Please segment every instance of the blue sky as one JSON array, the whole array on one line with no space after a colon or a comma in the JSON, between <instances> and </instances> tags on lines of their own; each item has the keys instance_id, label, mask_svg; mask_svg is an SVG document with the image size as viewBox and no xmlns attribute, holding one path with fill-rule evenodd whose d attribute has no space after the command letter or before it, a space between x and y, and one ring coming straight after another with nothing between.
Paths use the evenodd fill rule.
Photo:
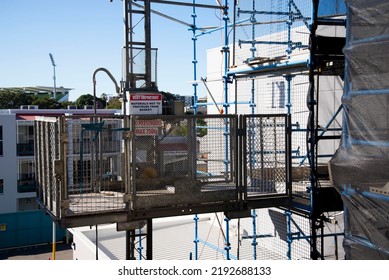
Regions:
<instances>
[{"instance_id":1,"label":"blue sky","mask_svg":"<svg viewBox=\"0 0 389 280\"><path fill-rule=\"evenodd\" d=\"M56 65L56 85L73 88L70 99L75 100L79 95L93 93L92 74L99 67L107 68L119 82L122 78L122 71L121 54L124 40L123 5L121 0L115 0L111 2L103 0L0 0L0 33L1 37L0 52L0 87L23 86L53 86L53 68L50 60L49 53L53 54ZM192 33L188 31L188 27L160 17L153 14L152 19L152 47L158 48L158 86L160 90L183 95L192 95L193 63ZM222 44L220 33L217 35L208 35L198 40L198 60L199 76L205 77L205 50ZM188 23L192 22L192 8L177 6L153 4L152 8L177 18ZM103 93L114 94L114 86L105 73L97 73L97 97ZM214 25L220 22L217 17L214 10L208 10L200 9L198 20L200 25L204 23ZM215 5L215 0L210 2Z\"/></svg>"},{"instance_id":2,"label":"blue sky","mask_svg":"<svg viewBox=\"0 0 389 280\"><path fill-rule=\"evenodd\" d=\"M119 82L122 78L122 49L124 42L123 4L120 0L55 0L0 0L0 87L25 86L53 86L53 68L50 60L49 53L53 54L56 65L56 85L73 88L69 100L74 100L82 94L93 94L92 74L99 67L107 68ZM159 90L182 95L193 95L193 51L192 32L185 26L153 14L152 19L152 48L158 48L158 84ZM222 31L199 37L197 42L198 78L206 76L206 49L223 46ZM174 5L152 4L153 9L188 23L192 23L192 8ZM220 12L212 9L197 9L197 26L218 26L222 24ZM97 73L97 97L103 93L115 95L114 86L105 73ZM270 9L270 1L256 1L256 9ZM252 1L240 0L240 7L251 10ZM337 0L325 0L323 10L328 10L328 6L334 7ZM197 3L217 4L215 0L197 0ZM198 89L199 96L206 96L206 91L201 85ZM285 6L284 0L273 0ZM301 0L296 2L307 3Z\"/></svg>"}]
</instances>

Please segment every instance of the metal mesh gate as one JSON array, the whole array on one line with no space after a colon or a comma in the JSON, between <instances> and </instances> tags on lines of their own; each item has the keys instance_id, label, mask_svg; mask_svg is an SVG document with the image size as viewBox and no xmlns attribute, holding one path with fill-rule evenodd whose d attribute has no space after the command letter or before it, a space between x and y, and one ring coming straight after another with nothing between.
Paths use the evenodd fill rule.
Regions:
<instances>
[{"instance_id":1,"label":"metal mesh gate","mask_svg":"<svg viewBox=\"0 0 389 280\"><path fill-rule=\"evenodd\" d=\"M134 133L132 144L132 176L133 209L137 210L164 207L171 207L187 205L222 204L238 201L237 178L237 134L236 130L237 122L237 116L228 116L224 117L216 116L157 116L134 116L131 121Z\"/></svg>"},{"instance_id":2,"label":"metal mesh gate","mask_svg":"<svg viewBox=\"0 0 389 280\"><path fill-rule=\"evenodd\" d=\"M246 198L251 199L259 196L270 195L288 195L290 192L290 173L289 169L290 165L290 139L289 118L285 115L252 115L243 117L243 124L245 131L243 150L243 157L245 170L243 179L246 192Z\"/></svg>"},{"instance_id":3,"label":"metal mesh gate","mask_svg":"<svg viewBox=\"0 0 389 280\"><path fill-rule=\"evenodd\" d=\"M123 194L125 193L124 174L124 167L123 134L125 130L123 127L123 119L119 118L101 117L93 117L89 118L65 118L63 124L64 131L69 136L65 144L66 150L66 158L65 162L66 166L67 186L67 197L69 205L69 214L105 211L122 209L126 206L123 201Z\"/></svg>"}]
</instances>

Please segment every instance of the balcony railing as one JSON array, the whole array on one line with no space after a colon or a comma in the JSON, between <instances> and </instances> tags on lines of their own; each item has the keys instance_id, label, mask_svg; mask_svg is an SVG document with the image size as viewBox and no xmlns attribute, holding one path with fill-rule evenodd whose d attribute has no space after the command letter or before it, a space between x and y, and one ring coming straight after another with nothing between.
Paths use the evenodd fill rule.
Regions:
<instances>
[{"instance_id":1,"label":"balcony railing","mask_svg":"<svg viewBox=\"0 0 389 280\"><path fill-rule=\"evenodd\" d=\"M29 179L31 180L18 180L18 184L17 187L18 193L35 192L36 190L36 181L32 179L33 180Z\"/></svg>"}]
</instances>

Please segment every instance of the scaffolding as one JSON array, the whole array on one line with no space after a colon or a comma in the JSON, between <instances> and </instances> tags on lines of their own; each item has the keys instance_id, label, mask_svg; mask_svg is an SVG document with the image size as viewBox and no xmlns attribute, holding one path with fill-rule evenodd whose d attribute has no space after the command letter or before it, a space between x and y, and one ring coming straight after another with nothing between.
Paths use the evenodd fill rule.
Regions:
<instances>
[{"instance_id":1,"label":"scaffolding","mask_svg":"<svg viewBox=\"0 0 389 280\"><path fill-rule=\"evenodd\" d=\"M43 119L37 122L37 143L48 143L52 152L48 154L43 147L37 146L40 191L38 198L54 219L66 226L74 226L115 222L120 230L125 230L129 259L135 259L135 239L138 238L139 257L144 247L148 249L147 258L152 258L152 219L169 216L195 214L195 259L199 258L197 246L201 243L223 253L226 259L240 259L240 253L232 253L229 230L231 223L238 222L238 233L241 225L249 222L252 233L238 241L247 246L249 240L252 259L266 258L264 252L271 242L280 242L279 258L294 259L325 258L318 246L322 248L324 223L329 220L322 213L342 210L342 205L320 202L338 197L326 188L318 188L318 157L331 157L330 153L318 154L318 139L325 139L327 131L333 133L328 139L339 139L337 123L341 107L336 108L326 124L319 126L318 93L317 86L322 70L332 71L334 67L322 67L329 63L341 61L333 58L334 51L318 48L329 41L319 41L316 31L318 25L343 25L343 21L326 17L319 22L317 1L292 0L284 1L278 0L262 1L264 6L258 6L256 1L246 1L239 6L226 0L218 5L209 5L169 1L165 3L192 6L193 76L194 116L128 116L127 98L131 93L157 91L156 68L152 69L152 62L156 56L156 49L150 48L150 0L144 1L144 6L125 0L124 4L125 16L124 80L123 85L124 114L120 117L108 119L91 116L76 120L71 118ZM197 71L197 44L200 37L220 30L223 35L220 60L222 67L220 81L200 78ZM225 216L224 249L220 248L199 237L197 213L223 212ZM203 8L221 11L223 26L205 31L197 25L197 8ZM135 14L144 20L145 41L133 41ZM198 80L203 82L214 102L205 104L198 102ZM278 234L260 230L261 224L257 217L264 214ZM198 115L198 106L216 107L216 114ZM221 88L221 102L215 100L214 88ZM294 247L302 243L310 245L299 251ZM141 241L144 235L148 236L146 247ZM74 150L78 151L79 158L72 160ZM115 142L115 148L107 147L107 142ZM233 7L233 23L229 7ZM239 244L235 252L243 252ZM141 64L136 62L135 58L142 58ZM228 41L233 33L233 42ZM324 54L326 59L317 59ZM331 76L340 76L337 71ZM79 138L79 144L73 142Z\"/></svg>"},{"instance_id":2,"label":"scaffolding","mask_svg":"<svg viewBox=\"0 0 389 280\"><path fill-rule=\"evenodd\" d=\"M267 1L258 5L255 1L239 3L239 7L234 3L234 17L232 26L226 23L226 12L223 13L224 26L222 26L224 43L220 50L223 55L220 62L225 66L222 70L223 98L223 110L219 108L214 96L212 86L207 85L207 92L214 102L205 105L216 105L217 113L229 112L230 105L235 105L235 114L238 114L238 104L249 104L249 111L243 109L245 113L285 113L292 116L292 148L288 152L292 154L293 167L290 176L294 177L292 190L295 198L303 198L303 200L295 200L295 208L300 212L310 213L306 216L311 220L311 233L307 239L311 241L311 258L323 257L317 249L317 230L323 225L319 218L324 208L338 211L342 209L339 196L331 189L321 189L326 184L319 182L320 176L328 176L324 168L317 164L322 159L331 158L336 148L329 151L325 148L318 149L319 140L333 140L335 147L340 135L340 119L341 105L335 105L331 115L322 114L319 109L319 77L334 77L334 83L342 84L344 63L341 48L344 44L344 39L337 29L317 32L318 26L337 26L334 28L344 28L345 24L344 19L333 17L338 13L339 3L335 0L333 14L326 14L319 19L318 14L320 1L291 1ZM258 152L264 154L265 150L261 146L255 147L254 140L258 135L252 131L250 141L245 142L251 151L247 160L250 180L254 180L251 166L257 163L254 154ZM337 205L332 207L317 206L316 192L321 192L321 200L325 195L337 199ZM262 104L270 103L266 93L267 86L263 81L271 85L271 108L267 108ZM227 84L235 84L235 101L229 101L230 90ZM338 90L333 98L339 103L342 90ZM230 32L233 32L232 47L228 40ZM209 34L221 29L217 28L198 35ZM237 20L236 16L246 16L250 17ZM333 48L322 47L329 44L333 44ZM290 217L292 212L286 211L286 217ZM287 238L290 243L298 238ZM244 49L240 52L236 50L236 46ZM323 106L328 106L327 96ZM286 151L275 149L280 154ZM197 84L195 84L195 97L197 93ZM254 208L251 216L256 217ZM267 169L261 166L262 173ZM335 88L326 90L336 92ZM196 97L194 107L198 106ZM279 95L274 94L279 89ZM194 77L196 81L196 67ZM307 102L307 109L303 106ZM257 243L254 238L253 245ZM244 45L249 45L245 50ZM273 171L278 169L271 167ZM239 58L243 63L239 63Z\"/></svg>"}]
</instances>

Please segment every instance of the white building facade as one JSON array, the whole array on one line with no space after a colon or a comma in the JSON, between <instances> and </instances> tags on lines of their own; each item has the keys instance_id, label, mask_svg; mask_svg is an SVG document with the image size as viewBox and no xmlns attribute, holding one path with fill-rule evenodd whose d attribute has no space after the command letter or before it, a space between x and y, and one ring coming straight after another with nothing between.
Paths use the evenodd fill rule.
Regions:
<instances>
[{"instance_id":1,"label":"white building facade","mask_svg":"<svg viewBox=\"0 0 389 280\"><path fill-rule=\"evenodd\" d=\"M51 219L38 206L36 199L36 187L34 143L34 120L39 116L61 116L66 114L89 115L93 115L94 109L33 109L36 107L30 107L30 109L18 109L0 110L0 249L24 246L51 241ZM58 236L58 241L62 238L67 230L57 228ZM118 110L97 110L112 115L118 113Z\"/></svg>"}]
</instances>

